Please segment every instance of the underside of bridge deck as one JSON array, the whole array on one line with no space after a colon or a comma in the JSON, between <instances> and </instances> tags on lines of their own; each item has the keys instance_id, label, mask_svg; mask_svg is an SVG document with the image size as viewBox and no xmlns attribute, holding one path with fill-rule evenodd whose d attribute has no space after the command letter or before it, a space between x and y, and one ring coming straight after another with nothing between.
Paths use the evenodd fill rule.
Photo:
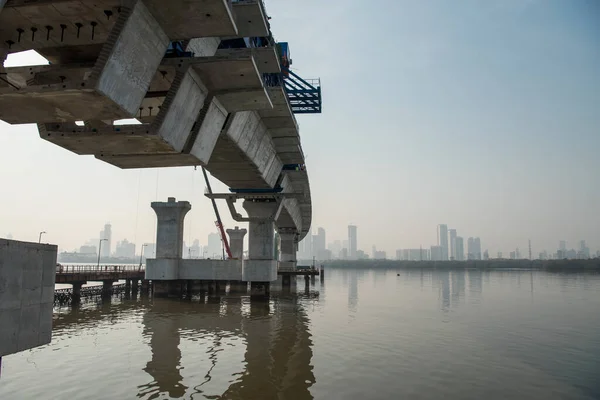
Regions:
<instances>
[{"instance_id":1,"label":"underside of bridge deck","mask_svg":"<svg viewBox=\"0 0 600 400\"><path fill-rule=\"evenodd\" d=\"M161 0L0 0L0 62L9 54L33 49L49 60L49 65L6 68L0 66L0 119L12 124L37 123L41 138L80 155L93 155L98 159L123 169L183 166L204 166L215 177L233 189L276 189L291 196L281 200L281 209L272 225L279 230L293 233L295 244L309 232L311 221L311 197L298 126L283 83L282 55L272 36L265 8L262 0L191 0L183 2L166 2ZM116 125L115 120L136 117L138 124ZM245 44L232 46L232 42Z\"/></svg>"}]
</instances>

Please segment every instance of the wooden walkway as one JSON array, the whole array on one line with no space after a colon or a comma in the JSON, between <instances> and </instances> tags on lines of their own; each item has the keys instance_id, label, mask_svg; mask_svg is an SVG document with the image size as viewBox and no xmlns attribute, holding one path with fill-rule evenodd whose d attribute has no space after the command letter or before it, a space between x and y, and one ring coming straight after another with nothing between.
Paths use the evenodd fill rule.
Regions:
<instances>
[{"instance_id":1,"label":"wooden walkway","mask_svg":"<svg viewBox=\"0 0 600 400\"><path fill-rule=\"evenodd\" d=\"M140 280L145 278L145 267L133 265L102 265L98 266L80 265L71 265L67 266L59 265L56 269L56 274L55 283L63 284L67 284L75 282L100 281L116 281L126 279L136 279Z\"/></svg>"}]
</instances>

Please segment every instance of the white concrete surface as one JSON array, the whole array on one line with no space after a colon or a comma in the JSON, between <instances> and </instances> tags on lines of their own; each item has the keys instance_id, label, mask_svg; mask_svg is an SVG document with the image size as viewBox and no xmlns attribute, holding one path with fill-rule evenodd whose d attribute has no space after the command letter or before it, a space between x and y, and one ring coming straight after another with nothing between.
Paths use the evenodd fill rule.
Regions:
<instances>
[{"instance_id":1,"label":"white concrete surface","mask_svg":"<svg viewBox=\"0 0 600 400\"><path fill-rule=\"evenodd\" d=\"M286 262L295 264L297 260L297 244L296 240L297 234L296 232L291 232L279 231L280 243L280 247L279 260L282 262Z\"/></svg>"},{"instance_id":2,"label":"white concrete surface","mask_svg":"<svg viewBox=\"0 0 600 400\"><path fill-rule=\"evenodd\" d=\"M135 116L165 53L169 42L168 38L142 1L137 1L118 36L114 39L112 31L94 69L91 76L99 71L98 86L98 91L111 99L127 112L131 116ZM106 49L115 41L109 54L104 54Z\"/></svg>"},{"instance_id":3,"label":"white concrete surface","mask_svg":"<svg viewBox=\"0 0 600 400\"><path fill-rule=\"evenodd\" d=\"M183 259L180 261L179 272L179 279L198 280L219 280L224 281L228 280L233 281L240 281L242 277L242 260L219 260L197 259Z\"/></svg>"},{"instance_id":4,"label":"white concrete surface","mask_svg":"<svg viewBox=\"0 0 600 400\"><path fill-rule=\"evenodd\" d=\"M251 260L274 260L274 217L280 205L276 202L256 202L245 200L243 206L251 219L249 223L249 243L248 258Z\"/></svg>"},{"instance_id":5,"label":"white concrete surface","mask_svg":"<svg viewBox=\"0 0 600 400\"><path fill-rule=\"evenodd\" d=\"M277 280L277 272L278 262L275 260L243 260L243 268L242 281L251 282L272 282Z\"/></svg>"},{"instance_id":6,"label":"white concrete surface","mask_svg":"<svg viewBox=\"0 0 600 400\"><path fill-rule=\"evenodd\" d=\"M54 287L57 255L57 246L53 245L24 242L0 239L0 357L49 343L51 342Z\"/></svg>"},{"instance_id":7,"label":"white concrete surface","mask_svg":"<svg viewBox=\"0 0 600 400\"><path fill-rule=\"evenodd\" d=\"M167 258L173 258L180 259L182 255L183 232L185 215L191 210L191 204L187 201L181 201L177 202L175 198L169 197L167 202L152 202L151 206L157 214L156 259Z\"/></svg>"},{"instance_id":8,"label":"white concrete surface","mask_svg":"<svg viewBox=\"0 0 600 400\"><path fill-rule=\"evenodd\" d=\"M182 152L189 139L191 130L195 122L202 107L207 94L207 90L200 78L193 69L189 68L185 71L179 71L176 75L175 79L163 104L155 122L158 134L178 152Z\"/></svg>"},{"instance_id":9,"label":"white concrete surface","mask_svg":"<svg viewBox=\"0 0 600 400\"><path fill-rule=\"evenodd\" d=\"M229 237L229 244L233 259L243 260L243 241L245 234L246 236L247 230L245 229L241 229L237 226L235 226L235 229L227 229L226 232Z\"/></svg>"}]
</instances>

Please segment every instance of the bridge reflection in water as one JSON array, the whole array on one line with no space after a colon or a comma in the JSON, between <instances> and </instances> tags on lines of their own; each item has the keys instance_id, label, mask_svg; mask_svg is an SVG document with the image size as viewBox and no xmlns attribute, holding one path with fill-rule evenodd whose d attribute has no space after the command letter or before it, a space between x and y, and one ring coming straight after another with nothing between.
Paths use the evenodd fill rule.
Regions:
<instances>
[{"instance_id":1,"label":"bridge reflection in water","mask_svg":"<svg viewBox=\"0 0 600 400\"><path fill-rule=\"evenodd\" d=\"M149 345L151 352L150 358L145 365L138 366L152 378L148 383L138 386L137 397L145 399L178 398L270 399L274 398L297 399L313 399L309 390L315 381L312 364L312 342L309 330L309 320L302 304L306 294L287 293L268 298L234 294L209 297L200 301L178 301L166 299L142 299L136 302L104 304L97 309L77 310L61 315L55 320L54 329L68 329L70 324L76 324L78 329L107 319L113 320L122 318L120 314L131 316L132 311L141 313L143 342Z\"/></svg>"}]
</instances>

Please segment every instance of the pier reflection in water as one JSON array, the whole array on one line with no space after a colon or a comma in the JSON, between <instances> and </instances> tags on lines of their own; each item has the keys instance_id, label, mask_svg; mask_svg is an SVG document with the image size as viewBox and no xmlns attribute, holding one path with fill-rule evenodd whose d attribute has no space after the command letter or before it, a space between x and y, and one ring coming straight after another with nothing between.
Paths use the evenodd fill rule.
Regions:
<instances>
[{"instance_id":1,"label":"pier reflection in water","mask_svg":"<svg viewBox=\"0 0 600 400\"><path fill-rule=\"evenodd\" d=\"M175 398L184 397L189 398L222 397L230 399L270 398L311 399L309 388L315 380L310 362L312 357L311 342L306 315L296 296L270 298L228 295L221 297L211 297L204 303L175 303L171 300L155 299L143 315L143 335L148 341L153 354L143 370L152 377L152 381L139 387L139 397L153 399L165 394Z\"/></svg>"},{"instance_id":2,"label":"pier reflection in water","mask_svg":"<svg viewBox=\"0 0 600 400\"><path fill-rule=\"evenodd\" d=\"M326 270L325 282L312 285L299 278L295 287L284 292L273 287L269 299L237 293L197 296L188 301L160 299L115 297L101 304L85 303L78 309L59 309L55 316L52 344L4 358L0 387L0 399L206 399L367 399L423 398L504 400L508 398L593 400L600 398L597 373L600 356L600 273L551 273L540 271L447 270L442 268L401 270L335 269Z\"/></svg>"}]
</instances>

